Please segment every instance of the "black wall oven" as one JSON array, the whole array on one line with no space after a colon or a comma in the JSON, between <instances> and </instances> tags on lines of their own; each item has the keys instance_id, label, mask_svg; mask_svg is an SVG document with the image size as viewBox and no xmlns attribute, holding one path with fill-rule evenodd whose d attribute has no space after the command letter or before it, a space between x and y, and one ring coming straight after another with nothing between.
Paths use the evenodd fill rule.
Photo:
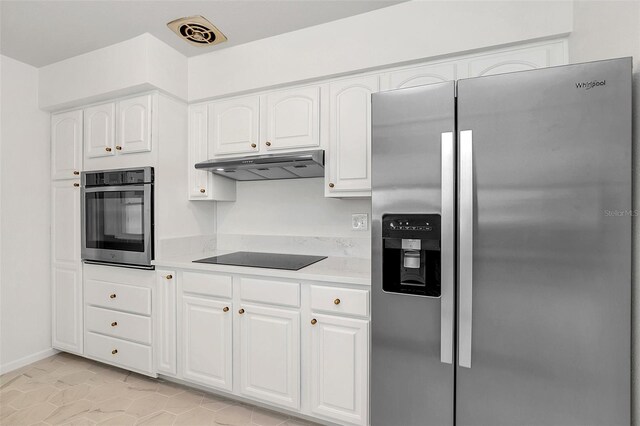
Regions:
<instances>
[{"instance_id":1,"label":"black wall oven","mask_svg":"<svg viewBox=\"0 0 640 426\"><path fill-rule=\"evenodd\" d=\"M83 172L81 193L82 199L81 221L82 225L82 243L81 252L82 260L89 263L100 263L142 268L153 269L151 262L154 258L153 235L154 224L153 219L153 189L154 171L152 167Z\"/></svg>"}]
</instances>

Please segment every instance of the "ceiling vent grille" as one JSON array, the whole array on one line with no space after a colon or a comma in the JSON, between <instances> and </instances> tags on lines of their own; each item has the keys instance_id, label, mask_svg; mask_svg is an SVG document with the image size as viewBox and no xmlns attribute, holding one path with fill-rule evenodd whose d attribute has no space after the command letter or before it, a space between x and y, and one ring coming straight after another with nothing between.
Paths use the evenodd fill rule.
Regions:
<instances>
[{"instance_id":1,"label":"ceiling vent grille","mask_svg":"<svg viewBox=\"0 0 640 426\"><path fill-rule=\"evenodd\" d=\"M167 26L190 44L201 47L218 44L228 40L226 36L204 17L198 15L196 16L187 17L177 19L168 23Z\"/></svg>"}]
</instances>

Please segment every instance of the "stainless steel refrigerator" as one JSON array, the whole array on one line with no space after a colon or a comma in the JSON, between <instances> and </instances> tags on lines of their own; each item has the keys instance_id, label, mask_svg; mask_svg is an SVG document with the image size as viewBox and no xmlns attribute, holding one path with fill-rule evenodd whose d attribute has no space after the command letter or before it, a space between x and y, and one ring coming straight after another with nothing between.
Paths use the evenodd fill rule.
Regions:
<instances>
[{"instance_id":1,"label":"stainless steel refrigerator","mask_svg":"<svg viewBox=\"0 0 640 426\"><path fill-rule=\"evenodd\" d=\"M484 425L622 425L630 423L631 159L631 58L618 59L468 79L377 93L372 96L372 358L371 417L373 426Z\"/></svg>"}]
</instances>

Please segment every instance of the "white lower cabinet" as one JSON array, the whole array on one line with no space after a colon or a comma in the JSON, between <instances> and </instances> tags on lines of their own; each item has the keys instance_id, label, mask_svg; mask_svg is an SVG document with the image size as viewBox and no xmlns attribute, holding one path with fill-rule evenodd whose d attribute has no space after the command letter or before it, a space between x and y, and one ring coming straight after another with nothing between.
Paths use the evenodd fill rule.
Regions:
<instances>
[{"instance_id":1,"label":"white lower cabinet","mask_svg":"<svg viewBox=\"0 0 640 426\"><path fill-rule=\"evenodd\" d=\"M298 310L283 309L249 304L243 304L238 312L240 320L240 392L244 395L292 409L299 409L300 405L300 314Z\"/></svg>"},{"instance_id":2,"label":"white lower cabinet","mask_svg":"<svg viewBox=\"0 0 640 426\"><path fill-rule=\"evenodd\" d=\"M183 379L223 390L231 391L233 386L232 377L232 330L232 313L228 302L193 296L182 295L182 361Z\"/></svg>"},{"instance_id":3,"label":"white lower cabinet","mask_svg":"<svg viewBox=\"0 0 640 426\"><path fill-rule=\"evenodd\" d=\"M155 344L156 366L158 372L164 374L173 376L177 375L177 348L176 339L177 335L176 331L177 323L177 288L176 283L177 279L175 271L163 270L156 270L156 277L155 300Z\"/></svg>"},{"instance_id":4,"label":"white lower cabinet","mask_svg":"<svg viewBox=\"0 0 640 426\"><path fill-rule=\"evenodd\" d=\"M321 416L330 418L335 421L363 425L368 425L368 397L369 321L325 315L314 314L311 323L311 366L310 395L312 412Z\"/></svg>"},{"instance_id":5,"label":"white lower cabinet","mask_svg":"<svg viewBox=\"0 0 640 426\"><path fill-rule=\"evenodd\" d=\"M83 321L82 288L81 268L76 265L58 265L54 264L52 270L52 346L57 349L82 355L83 351Z\"/></svg>"}]
</instances>

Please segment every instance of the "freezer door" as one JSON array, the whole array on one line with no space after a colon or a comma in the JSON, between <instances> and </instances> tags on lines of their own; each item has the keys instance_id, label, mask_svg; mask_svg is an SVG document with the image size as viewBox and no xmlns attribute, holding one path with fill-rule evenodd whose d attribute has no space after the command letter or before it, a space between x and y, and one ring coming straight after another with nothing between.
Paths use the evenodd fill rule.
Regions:
<instances>
[{"instance_id":1,"label":"freezer door","mask_svg":"<svg viewBox=\"0 0 640 426\"><path fill-rule=\"evenodd\" d=\"M454 83L450 82L372 94L372 319L371 422L373 426L400 425L404 426L453 425L454 370L453 336L454 310L454 190L454 114L455 110ZM383 292L382 217L386 214L440 214L441 236L441 297L429 297Z\"/></svg>"},{"instance_id":2,"label":"freezer door","mask_svg":"<svg viewBox=\"0 0 640 426\"><path fill-rule=\"evenodd\" d=\"M524 425L628 425L630 421L630 343L631 199L631 59L627 58L458 81L459 175L459 341L456 383L456 424L477 426Z\"/></svg>"}]
</instances>

